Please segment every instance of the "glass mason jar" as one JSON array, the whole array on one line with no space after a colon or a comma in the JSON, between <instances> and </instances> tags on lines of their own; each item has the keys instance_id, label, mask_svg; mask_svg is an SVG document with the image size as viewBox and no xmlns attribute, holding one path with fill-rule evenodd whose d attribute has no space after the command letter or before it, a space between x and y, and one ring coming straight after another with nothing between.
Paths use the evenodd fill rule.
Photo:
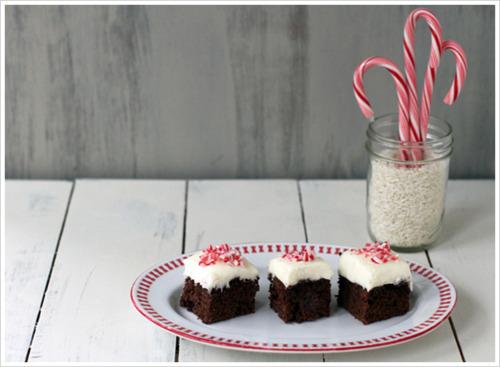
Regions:
<instances>
[{"instance_id":1,"label":"glass mason jar","mask_svg":"<svg viewBox=\"0 0 500 367\"><path fill-rule=\"evenodd\" d=\"M397 251L408 252L424 250L434 243L439 234L442 224L449 169L449 162L453 147L452 127L445 121L430 116L426 142L400 144L399 137L398 115L386 115L378 118L368 125L366 147L369 153L369 166L367 178L367 221L369 234L373 241L389 241L392 248Z\"/></svg>"}]
</instances>

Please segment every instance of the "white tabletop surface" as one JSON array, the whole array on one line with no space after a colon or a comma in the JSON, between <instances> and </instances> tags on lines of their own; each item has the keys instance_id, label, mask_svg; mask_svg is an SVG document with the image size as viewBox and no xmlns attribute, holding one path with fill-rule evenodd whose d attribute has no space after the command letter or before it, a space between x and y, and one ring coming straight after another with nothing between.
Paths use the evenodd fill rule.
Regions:
<instances>
[{"instance_id":1,"label":"white tabletop surface","mask_svg":"<svg viewBox=\"0 0 500 367\"><path fill-rule=\"evenodd\" d=\"M402 255L407 258L436 268L453 282L458 292L458 303L451 319L431 334L406 344L378 350L349 353L305 355L269 354L230 351L201 345L175 337L142 318L132 307L129 298L129 289L136 276L146 268L167 258L202 247L211 242L308 242L359 246L368 240L365 221L365 182L358 180L295 181L291 180L212 180L202 181L160 180L78 180L74 181L6 181L6 340L5 358L9 362L98 362L293 361L331 362L382 361L494 361L495 259L495 198L494 181L488 180L450 181L443 232L437 244L427 252Z\"/></svg>"}]
</instances>

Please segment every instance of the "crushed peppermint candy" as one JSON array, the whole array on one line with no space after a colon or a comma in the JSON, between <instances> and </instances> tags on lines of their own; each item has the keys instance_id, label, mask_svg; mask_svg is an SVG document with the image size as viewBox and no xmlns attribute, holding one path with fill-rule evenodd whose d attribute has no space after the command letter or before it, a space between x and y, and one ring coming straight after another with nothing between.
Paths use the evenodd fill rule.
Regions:
<instances>
[{"instance_id":1,"label":"crushed peppermint candy","mask_svg":"<svg viewBox=\"0 0 500 367\"><path fill-rule=\"evenodd\" d=\"M378 264L386 263L390 261L396 261L400 258L394 253L391 250L389 242L387 241L381 242L377 241L373 243L366 243L364 248L358 249L351 249L350 251L356 254L360 255L364 255L365 257L370 259L373 263Z\"/></svg>"},{"instance_id":2,"label":"crushed peppermint candy","mask_svg":"<svg viewBox=\"0 0 500 367\"><path fill-rule=\"evenodd\" d=\"M315 258L315 254L313 250L307 249L302 249L301 251L295 250L290 252L286 252L282 257L282 258L292 262L306 262L313 261Z\"/></svg>"},{"instance_id":3,"label":"crushed peppermint candy","mask_svg":"<svg viewBox=\"0 0 500 367\"><path fill-rule=\"evenodd\" d=\"M213 265L220 261L225 263L231 266L242 266L242 259L241 254L239 250L233 248L227 244L223 244L219 245L211 245L207 248L203 250L200 256L199 261L199 266L208 266Z\"/></svg>"}]
</instances>

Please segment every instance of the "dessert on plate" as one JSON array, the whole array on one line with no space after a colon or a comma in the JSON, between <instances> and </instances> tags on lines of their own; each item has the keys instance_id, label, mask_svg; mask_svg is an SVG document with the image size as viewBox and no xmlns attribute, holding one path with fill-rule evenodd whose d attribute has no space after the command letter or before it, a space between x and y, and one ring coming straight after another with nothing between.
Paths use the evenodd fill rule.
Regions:
<instances>
[{"instance_id":1,"label":"dessert on plate","mask_svg":"<svg viewBox=\"0 0 500 367\"><path fill-rule=\"evenodd\" d=\"M255 295L259 288L258 281L258 270L246 259L242 256L238 249L233 248L227 244L212 246L196 253L184 260L185 270L184 269L185 282L180 301L180 305L197 315L204 323L208 324L255 312Z\"/></svg>"},{"instance_id":2,"label":"dessert on plate","mask_svg":"<svg viewBox=\"0 0 500 367\"><path fill-rule=\"evenodd\" d=\"M268 278L270 282L269 294L270 306L285 323L310 321L330 315L331 287L330 280L333 274L330 264L321 258L316 256L313 251L303 247L301 251L294 250L270 261Z\"/></svg>"},{"instance_id":3,"label":"dessert on plate","mask_svg":"<svg viewBox=\"0 0 500 367\"><path fill-rule=\"evenodd\" d=\"M360 321L366 324L405 314L410 308L410 295L412 288L412 279L409 265L391 250L388 242L366 243L364 248L347 250L342 253L339 260L339 284L338 305L344 308Z\"/></svg>"}]
</instances>

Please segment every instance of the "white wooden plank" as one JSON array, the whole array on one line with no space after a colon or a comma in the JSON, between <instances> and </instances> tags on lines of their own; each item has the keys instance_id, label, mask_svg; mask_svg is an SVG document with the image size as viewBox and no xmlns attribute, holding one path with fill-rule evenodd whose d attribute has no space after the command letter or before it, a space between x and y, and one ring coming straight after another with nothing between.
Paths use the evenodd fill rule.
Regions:
<instances>
[{"instance_id":1,"label":"white wooden plank","mask_svg":"<svg viewBox=\"0 0 500 367\"><path fill-rule=\"evenodd\" d=\"M129 290L136 276L147 267L181 252L185 189L185 181L138 181L82 180L76 182L73 197L46 297L30 354L30 361L90 362L95 361L173 361L175 353L175 338L146 320L135 311L129 299Z\"/></svg>"},{"instance_id":2,"label":"white wooden plank","mask_svg":"<svg viewBox=\"0 0 500 367\"><path fill-rule=\"evenodd\" d=\"M5 294L5 334L5 357L7 362L24 362L28 350L51 265L69 198L72 183L64 181L6 181L6 192L5 223L6 227Z\"/></svg>"},{"instance_id":3,"label":"white wooden plank","mask_svg":"<svg viewBox=\"0 0 500 367\"><path fill-rule=\"evenodd\" d=\"M305 241L296 181L272 181L254 180L252 181L193 181L189 182L186 234L186 252L193 251L210 243L230 242ZM202 345L181 339L179 353L179 361L184 362L214 361L218 362L227 361L242 362L305 361L322 361L322 355L292 355L255 353L231 351Z\"/></svg>"},{"instance_id":4,"label":"white wooden plank","mask_svg":"<svg viewBox=\"0 0 500 367\"><path fill-rule=\"evenodd\" d=\"M493 362L495 357L495 271L495 189L493 180L468 180L466 181L451 181L448 186L447 211L444 218L443 232L439 244L429 250L430 259L434 267L448 276L457 289L458 299L457 305L453 315L453 321L466 362Z\"/></svg>"},{"instance_id":5,"label":"white wooden plank","mask_svg":"<svg viewBox=\"0 0 500 367\"><path fill-rule=\"evenodd\" d=\"M341 245L356 246L362 245L369 239L366 227L366 218L365 201L366 189L364 180L342 181L302 181L300 184L304 209L309 242L326 243L333 243ZM450 325L446 323L431 334L406 344L385 349L352 353L334 354L326 354L326 361L336 362L387 361L460 361L460 355ZM407 259L428 265L425 253L406 254L401 255Z\"/></svg>"}]
</instances>

